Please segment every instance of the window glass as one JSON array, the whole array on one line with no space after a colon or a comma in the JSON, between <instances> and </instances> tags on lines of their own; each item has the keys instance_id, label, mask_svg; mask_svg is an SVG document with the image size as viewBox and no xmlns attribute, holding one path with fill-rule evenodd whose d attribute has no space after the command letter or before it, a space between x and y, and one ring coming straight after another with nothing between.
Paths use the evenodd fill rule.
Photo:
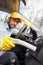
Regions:
<instances>
[{"instance_id":1,"label":"window glass","mask_svg":"<svg viewBox=\"0 0 43 65\"><path fill-rule=\"evenodd\" d=\"M5 21L9 15L9 13L4 11L0 11L0 21Z\"/></svg>"},{"instance_id":2,"label":"window glass","mask_svg":"<svg viewBox=\"0 0 43 65\"><path fill-rule=\"evenodd\" d=\"M38 28L43 32L43 0L26 0L26 5L25 7L23 3L22 0L21 0L20 4L21 2L20 7L20 13L25 17L31 22ZM21 4L22 4L22 5L21 6Z\"/></svg>"}]
</instances>

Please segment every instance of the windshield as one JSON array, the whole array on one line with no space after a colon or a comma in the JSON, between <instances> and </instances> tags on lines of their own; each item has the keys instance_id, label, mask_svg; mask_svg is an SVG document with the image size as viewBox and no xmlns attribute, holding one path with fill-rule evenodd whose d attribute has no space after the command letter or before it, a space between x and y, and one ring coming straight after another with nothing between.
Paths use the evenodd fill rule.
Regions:
<instances>
[{"instance_id":1,"label":"windshield","mask_svg":"<svg viewBox=\"0 0 43 65\"><path fill-rule=\"evenodd\" d=\"M31 22L39 29L43 32L43 0L26 0L26 5L25 7L22 1L20 3L20 13L25 17ZM21 4L22 4L22 5L21 6Z\"/></svg>"}]
</instances>

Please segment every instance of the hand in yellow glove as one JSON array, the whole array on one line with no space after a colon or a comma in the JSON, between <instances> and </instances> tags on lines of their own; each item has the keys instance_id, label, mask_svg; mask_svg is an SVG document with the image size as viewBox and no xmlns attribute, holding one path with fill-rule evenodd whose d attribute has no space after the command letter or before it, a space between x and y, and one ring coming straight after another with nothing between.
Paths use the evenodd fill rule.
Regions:
<instances>
[{"instance_id":1,"label":"hand in yellow glove","mask_svg":"<svg viewBox=\"0 0 43 65\"><path fill-rule=\"evenodd\" d=\"M14 39L10 37L4 37L2 41L2 50L6 50L5 51L7 50L11 50L12 47L15 47L15 45L10 41Z\"/></svg>"},{"instance_id":2,"label":"hand in yellow glove","mask_svg":"<svg viewBox=\"0 0 43 65\"><path fill-rule=\"evenodd\" d=\"M24 21L24 25L28 26L26 27L28 28L32 27L31 26L30 22Z\"/></svg>"}]
</instances>

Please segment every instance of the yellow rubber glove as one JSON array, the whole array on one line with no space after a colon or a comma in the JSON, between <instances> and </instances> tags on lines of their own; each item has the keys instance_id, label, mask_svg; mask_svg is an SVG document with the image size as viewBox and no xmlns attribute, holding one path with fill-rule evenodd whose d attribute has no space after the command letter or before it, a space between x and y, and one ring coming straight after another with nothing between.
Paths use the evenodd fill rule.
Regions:
<instances>
[{"instance_id":1,"label":"yellow rubber glove","mask_svg":"<svg viewBox=\"0 0 43 65\"><path fill-rule=\"evenodd\" d=\"M32 27L31 26L30 22L24 21L24 25L28 26L26 27L28 28Z\"/></svg>"},{"instance_id":2,"label":"yellow rubber glove","mask_svg":"<svg viewBox=\"0 0 43 65\"><path fill-rule=\"evenodd\" d=\"M14 39L10 37L4 37L2 41L2 50L6 51L7 50L11 50L12 47L15 47L15 45L10 41Z\"/></svg>"}]
</instances>

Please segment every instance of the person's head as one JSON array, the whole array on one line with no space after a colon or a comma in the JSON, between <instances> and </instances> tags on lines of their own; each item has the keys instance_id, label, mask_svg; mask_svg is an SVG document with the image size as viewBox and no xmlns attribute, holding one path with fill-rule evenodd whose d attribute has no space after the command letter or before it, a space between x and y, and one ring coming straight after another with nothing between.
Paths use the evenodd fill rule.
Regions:
<instances>
[{"instance_id":1,"label":"person's head","mask_svg":"<svg viewBox=\"0 0 43 65\"><path fill-rule=\"evenodd\" d=\"M11 13L11 14L9 18L8 24L10 28L12 28L16 27L16 25L20 22L21 24L22 20L21 15L19 13L15 12Z\"/></svg>"}]
</instances>

